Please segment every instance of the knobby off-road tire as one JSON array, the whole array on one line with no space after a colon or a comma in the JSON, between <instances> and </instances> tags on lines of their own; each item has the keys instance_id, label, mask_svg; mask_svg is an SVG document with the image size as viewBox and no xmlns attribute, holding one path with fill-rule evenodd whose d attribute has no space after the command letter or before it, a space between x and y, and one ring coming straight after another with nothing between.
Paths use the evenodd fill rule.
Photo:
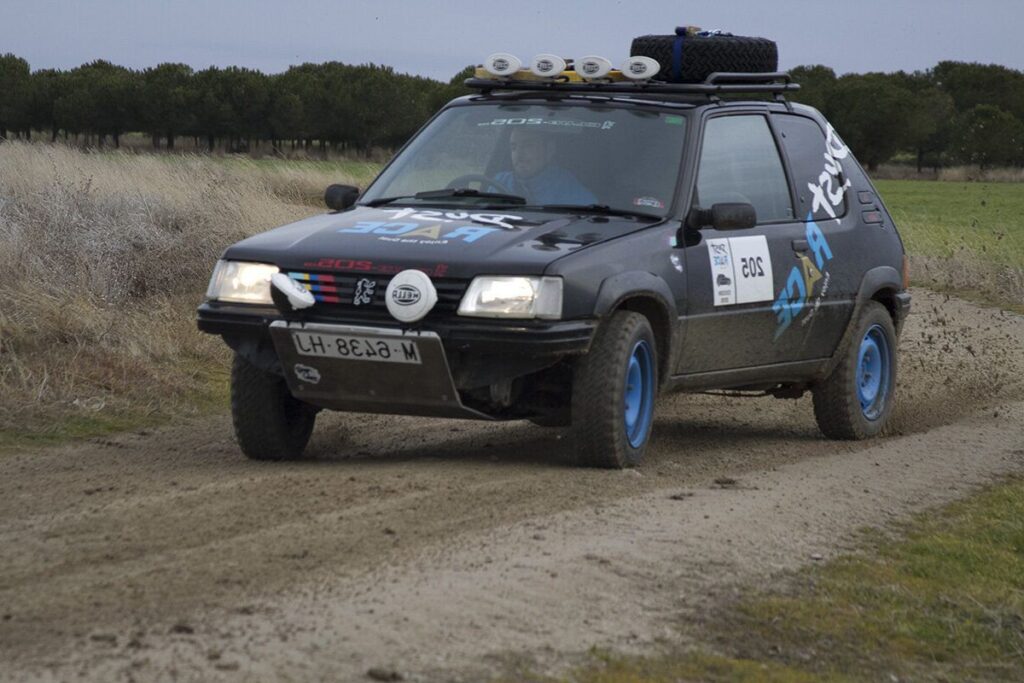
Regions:
<instances>
[{"instance_id":1,"label":"knobby off-road tire","mask_svg":"<svg viewBox=\"0 0 1024 683\"><path fill-rule=\"evenodd\" d=\"M703 82L712 72L775 72L778 66L778 54L776 42L767 39L742 36L719 36L693 36L684 38L681 46L679 82ZM630 55L650 57L659 62L661 68L656 76L657 80L673 81L673 54L677 36L647 35L635 38L632 43Z\"/></svg>"},{"instance_id":2,"label":"knobby off-road tire","mask_svg":"<svg viewBox=\"0 0 1024 683\"><path fill-rule=\"evenodd\" d=\"M289 391L284 378L261 370L236 353L233 363L231 378L231 408L236 438L241 449L248 458L258 460L273 460L294 459L300 457L308 442L313 430L316 417L316 409L294 398Z\"/></svg>"},{"instance_id":3,"label":"knobby off-road tire","mask_svg":"<svg viewBox=\"0 0 1024 683\"><path fill-rule=\"evenodd\" d=\"M595 335L590 351L576 362L574 369L571 410L572 420L571 432L576 464L589 467L620 468L634 466L641 461L650 436L658 378L657 349L652 329L646 317L636 312L618 311L602 324Z\"/></svg>"},{"instance_id":4,"label":"knobby off-road tire","mask_svg":"<svg viewBox=\"0 0 1024 683\"><path fill-rule=\"evenodd\" d=\"M868 301L852 324L855 326L840 360L830 376L813 388L813 403L817 425L827 438L839 440L859 440L877 435L885 426L892 412L897 370L897 337L891 316L883 305L875 301Z\"/></svg>"}]
</instances>

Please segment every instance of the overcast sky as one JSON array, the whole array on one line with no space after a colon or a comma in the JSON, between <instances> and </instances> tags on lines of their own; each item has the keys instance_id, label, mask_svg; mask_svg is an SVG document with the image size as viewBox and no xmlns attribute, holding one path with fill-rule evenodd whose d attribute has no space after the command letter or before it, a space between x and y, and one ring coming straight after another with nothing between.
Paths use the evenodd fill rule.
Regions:
<instances>
[{"instance_id":1,"label":"overcast sky","mask_svg":"<svg viewBox=\"0 0 1024 683\"><path fill-rule=\"evenodd\" d=\"M671 33L675 26L685 24L771 38L779 43L781 68L820 63L833 67L837 73L926 69L945 59L1000 64L1024 70L1024 0L709 0L705 2L605 0L582 2L475 0L434 0L427 2L392 0L175 0L0 0L0 53L11 52L28 60L32 68L69 68L98 58L136 68L173 60L197 67L238 65L274 73L303 62L340 61L350 63L372 62L394 66L397 70L447 80L467 64L478 64L490 52L507 51L526 59L540 51L571 57L598 53L618 63L628 55L631 38L640 34Z\"/></svg>"}]
</instances>

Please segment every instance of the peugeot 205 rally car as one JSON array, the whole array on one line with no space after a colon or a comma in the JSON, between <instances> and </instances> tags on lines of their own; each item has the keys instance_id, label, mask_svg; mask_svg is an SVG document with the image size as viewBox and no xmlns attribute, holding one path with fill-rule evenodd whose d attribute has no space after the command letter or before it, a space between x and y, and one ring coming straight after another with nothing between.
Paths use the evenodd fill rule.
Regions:
<instances>
[{"instance_id":1,"label":"peugeot 205 rally car","mask_svg":"<svg viewBox=\"0 0 1024 683\"><path fill-rule=\"evenodd\" d=\"M570 427L571 452L582 466L620 467L638 464L651 437L655 400L660 392L726 390L792 398L810 390L819 427L831 439L861 439L879 433L892 411L897 364L897 338L910 307L904 249L890 215L850 150L818 111L782 99L795 86L781 73L714 73L697 83L653 81L658 62L637 56L615 71L600 57L577 60L574 69L553 55L541 55L525 70L512 55L494 55L468 84L478 92L450 102L412 138L362 194L354 187L332 186L325 195L330 212L245 239L223 252L197 316L200 330L220 335L235 352L231 383L232 413L238 441L245 455L258 459L295 458L303 452L320 409L492 420L529 419L540 425ZM737 99L747 92L775 99Z\"/></svg>"}]
</instances>

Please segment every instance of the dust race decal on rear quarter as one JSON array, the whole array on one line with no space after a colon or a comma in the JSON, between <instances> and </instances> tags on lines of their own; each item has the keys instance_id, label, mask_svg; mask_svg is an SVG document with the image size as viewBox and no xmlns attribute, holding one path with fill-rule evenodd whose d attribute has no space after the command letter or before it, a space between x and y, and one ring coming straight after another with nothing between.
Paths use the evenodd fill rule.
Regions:
<instances>
[{"instance_id":1,"label":"dust race decal on rear quarter","mask_svg":"<svg viewBox=\"0 0 1024 683\"><path fill-rule=\"evenodd\" d=\"M806 218L806 240L813 259L805 254L799 256L800 263L792 267L781 292L772 307L777 316L777 327L773 338L777 341L797 317L807 309L807 314L801 321L801 325L806 325L819 307L830 286L831 276L826 267L833 257L833 253L825 235L814 219L815 212L822 210L832 219L837 219L837 210L843 205L846 191L851 185L850 180L837 184L843 177L840 161L849 155L849 149L841 140L832 127L828 124L824 157L824 167L817 184L807 183L812 195L812 206ZM809 303L818 282L822 283L813 304Z\"/></svg>"},{"instance_id":2,"label":"dust race decal on rear quarter","mask_svg":"<svg viewBox=\"0 0 1024 683\"><path fill-rule=\"evenodd\" d=\"M714 293L714 306L731 305L773 300L772 264L766 237L762 235L732 238L707 239L709 258L711 267L712 289Z\"/></svg>"}]
</instances>

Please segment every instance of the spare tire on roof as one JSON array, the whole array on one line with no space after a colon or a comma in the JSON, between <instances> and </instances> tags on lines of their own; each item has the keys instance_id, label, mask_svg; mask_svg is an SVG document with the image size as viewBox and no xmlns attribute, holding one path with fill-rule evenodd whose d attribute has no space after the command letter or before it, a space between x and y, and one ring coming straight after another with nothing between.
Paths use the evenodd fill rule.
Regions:
<instances>
[{"instance_id":1,"label":"spare tire on roof","mask_svg":"<svg viewBox=\"0 0 1024 683\"><path fill-rule=\"evenodd\" d=\"M717 72L766 73L777 71L778 55L776 42L764 38L712 33L703 35L685 27L681 27L676 30L676 35L648 35L634 38L630 52L631 56L645 56L657 60L661 67L656 79L676 83L692 83L704 81L708 75Z\"/></svg>"}]
</instances>

